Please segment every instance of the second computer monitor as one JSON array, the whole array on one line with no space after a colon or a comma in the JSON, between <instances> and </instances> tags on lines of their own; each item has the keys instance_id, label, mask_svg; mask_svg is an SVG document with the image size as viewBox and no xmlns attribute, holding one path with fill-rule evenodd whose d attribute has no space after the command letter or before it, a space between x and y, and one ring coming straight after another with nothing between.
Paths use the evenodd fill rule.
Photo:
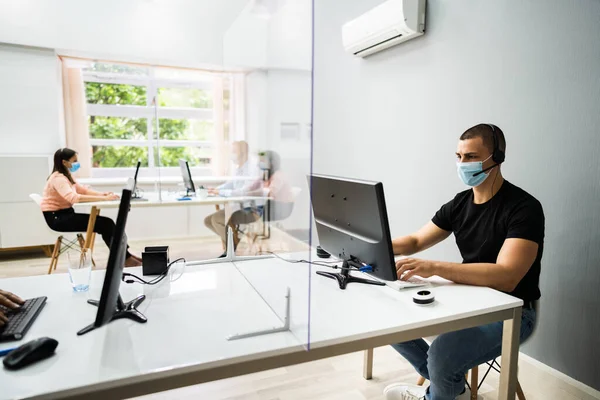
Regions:
<instances>
[{"instance_id":1,"label":"second computer monitor","mask_svg":"<svg viewBox=\"0 0 600 400\"><path fill-rule=\"evenodd\" d=\"M146 318L137 310L137 306L146 298L143 294L128 303L124 303L119 293L119 289L122 278L123 270L127 254L127 237L125 233L125 228L130 207L134 180L130 178L126 188L122 192L118 213L113 235L106 271L99 301L93 300L88 300L88 303L98 307L95 320L93 323L78 332L78 335L82 335L102 326L115 319L127 318L142 323L146 322Z\"/></svg>"},{"instance_id":2,"label":"second computer monitor","mask_svg":"<svg viewBox=\"0 0 600 400\"><path fill-rule=\"evenodd\" d=\"M312 175L311 184L311 194L313 210L320 244L326 251L343 260L357 260L373 267L372 275L384 280L395 281L397 277L382 183L378 182L364 181L319 175Z\"/></svg>"},{"instance_id":3,"label":"second computer monitor","mask_svg":"<svg viewBox=\"0 0 600 400\"><path fill-rule=\"evenodd\" d=\"M188 162L186 160L180 159L179 162L181 172L184 183L186 189L186 193L187 195L191 195L195 194L195 187L192 178Z\"/></svg>"}]
</instances>

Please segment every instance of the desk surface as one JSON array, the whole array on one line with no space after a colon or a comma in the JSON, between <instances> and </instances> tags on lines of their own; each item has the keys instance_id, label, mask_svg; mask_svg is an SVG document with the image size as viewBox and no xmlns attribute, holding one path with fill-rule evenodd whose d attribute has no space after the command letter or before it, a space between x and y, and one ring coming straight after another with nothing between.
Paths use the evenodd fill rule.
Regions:
<instances>
[{"instance_id":1,"label":"desk surface","mask_svg":"<svg viewBox=\"0 0 600 400\"><path fill-rule=\"evenodd\" d=\"M126 302L142 292L149 296L139 309L149 318L146 325L124 320L117 321L81 337L76 336L77 331L94 320L96 309L85 302L89 298L98 298L105 271L94 271L90 293L76 294L70 291L68 275L64 274L0 280L0 286L25 298L48 295L48 303L22 342L0 343L0 350L43 336L55 337L60 343L55 356L20 371L0 370L0 398L59 398L69 394L87 395L101 389L137 385L150 385L160 379L228 367L227 376L240 375L235 370L245 363L264 363L252 370L271 369L275 364L263 361L318 354L319 348L408 331L462 318L488 314L521 306L521 300L488 288L463 286L442 282L433 283L437 303L427 307L416 306L410 299L415 289L399 292L386 287L351 284L346 291L338 290L335 281L309 274L306 264L289 264L277 259L260 260L190 267L179 265L173 270L171 279L154 287L121 284L121 294ZM235 341L227 341L226 336L235 333L269 328L280 324L286 286L292 288L292 331ZM310 343L311 351L307 352L308 315L309 275L311 279ZM137 268L128 271L142 274ZM359 350L348 347L346 352Z\"/></svg>"},{"instance_id":2,"label":"desk surface","mask_svg":"<svg viewBox=\"0 0 600 400\"><path fill-rule=\"evenodd\" d=\"M196 197L191 197L191 200L176 200L182 196L165 193L160 201L157 192L145 192L142 196L148 200L141 201L137 200L131 200L131 207L164 207L194 205L213 205L231 203L246 203L252 201L264 201L269 199L264 197L246 196L229 197L217 196L208 196L204 198ZM119 208L120 200L114 201L87 202L74 204L74 209L87 207L108 208Z\"/></svg>"}]
</instances>

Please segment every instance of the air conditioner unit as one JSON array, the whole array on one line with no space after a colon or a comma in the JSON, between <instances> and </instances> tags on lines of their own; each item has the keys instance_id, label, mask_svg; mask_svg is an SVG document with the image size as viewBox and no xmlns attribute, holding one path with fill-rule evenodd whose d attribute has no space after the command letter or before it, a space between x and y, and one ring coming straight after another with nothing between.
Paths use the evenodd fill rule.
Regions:
<instances>
[{"instance_id":1,"label":"air conditioner unit","mask_svg":"<svg viewBox=\"0 0 600 400\"><path fill-rule=\"evenodd\" d=\"M364 57L424 34L425 28L425 18L426 0L388 0L359 17L343 25L342 30L343 43L345 50L359 57Z\"/></svg>"}]
</instances>

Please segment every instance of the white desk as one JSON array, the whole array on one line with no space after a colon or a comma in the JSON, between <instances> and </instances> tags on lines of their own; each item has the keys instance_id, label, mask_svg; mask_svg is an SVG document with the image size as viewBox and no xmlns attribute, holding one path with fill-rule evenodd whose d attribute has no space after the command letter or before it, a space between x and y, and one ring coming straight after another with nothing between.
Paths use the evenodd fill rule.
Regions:
<instances>
[{"instance_id":1,"label":"white desk","mask_svg":"<svg viewBox=\"0 0 600 400\"><path fill-rule=\"evenodd\" d=\"M231 181L249 181L257 179L253 177L237 176L207 176L193 175L192 178L196 185L215 185ZM121 177L109 177L107 178L81 178L77 179L78 182L85 185L96 186L124 186L129 178ZM158 183L160 178L160 183L164 185L170 185L183 183L182 175L176 176L146 177L138 177L138 185L153 185ZM133 177L133 171L131 175Z\"/></svg>"},{"instance_id":2,"label":"white desk","mask_svg":"<svg viewBox=\"0 0 600 400\"><path fill-rule=\"evenodd\" d=\"M175 194L163 193L160 199L158 193L152 192L146 192L144 195L145 201L131 200L131 208L142 207L163 207L186 206L213 205L225 205L235 203L243 204L253 201L264 201L269 199L264 197L242 196L235 197L209 196L204 198L196 197L192 197L191 200L176 200L180 196ZM78 203L74 205L74 210L80 210L83 208L91 207L84 245L85 248L93 248L95 236L94 230L96 218L100 213L100 209L105 208L119 208L120 200L114 201L106 201L96 202ZM230 213L226 212L226 219L227 221Z\"/></svg>"},{"instance_id":3,"label":"white desk","mask_svg":"<svg viewBox=\"0 0 600 400\"><path fill-rule=\"evenodd\" d=\"M520 316L522 301L491 289L440 283L435 289L436 301L435 306L419 307L411 302L411 291L396 292L386 287L351 284L346 291L340 291L334 281L311 274L311 290L310 352L302 344L303 315L307 312L307 302L294 301L294 293L308 289L307 265L287 263L274 259L226 264L186 267L181 279L152 287L121 284L121 291L125 302L142 292L149 296L139 309L148 317L148 324L139 324L126 320L120 320L80 337L74 333L94 320L96 309L85 302L87 298L97 298L105 271L94 271L91 294L73 294L66 274L0 280L0 287L26 298L47 295L48 303L22 342L42 336L55 337L60 343L55 356L20 371L0 370L0 399L68 399L72 398L101 399L125 398L325 358L505 319L500 400L514 399ZM300 314L300 324L292 324L292 331L236 341L225 340L228 334L278 325L279 320L271 309L277 312L281 288L276 279L284 279L285 284L292 282L292 316ZM0 349L10 347L15 343L1 343ZM180 271L181 265L172 272L175 278ZM250 282L261 294L254 291Z\"/></svg>"}]
</instances>

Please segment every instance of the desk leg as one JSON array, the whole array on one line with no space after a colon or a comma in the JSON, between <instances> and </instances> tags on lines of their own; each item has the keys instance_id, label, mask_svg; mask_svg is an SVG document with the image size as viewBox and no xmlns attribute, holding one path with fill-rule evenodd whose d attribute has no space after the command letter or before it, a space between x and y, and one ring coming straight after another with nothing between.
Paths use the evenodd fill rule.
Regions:
<instances>
[{"instance_id":1,"label":"desk leg","mask_svg":"<svg viewBox=\"0 0 600 400\"><path fill-rule=\"evenodd\" d=\"M514 400L517 386L517 376L520 333L522 309L521 307L514 309L512 319L503 321L503 337L502 341L501 368L499 392L498 400Z\"/></svg>"},{"instance_id":2,"label":"desk leg","mask_svg":"<svg viewBox=\"0 0 600 400\"><path fill-rule=\"evenodd\" d=\"M374 349L372 348L370 349L364 350L364 358L363 375L364 379L368 380L372 379L373 363L373 355Z\"/></svg>"},{"instance_id":3,"label":"desk leg","mask_svg":"<svg viewBox=\"0 0 600 400\"><path fill-rule=\"evenodd\" d=\"M90 216L88 222L85 241L84 246L84 248L88 248L91 249L92 244L95 237L94 228L96 219L99 213L99 209L97 207L93 206L90 212Z\"/></svg>"}]
</instances>

